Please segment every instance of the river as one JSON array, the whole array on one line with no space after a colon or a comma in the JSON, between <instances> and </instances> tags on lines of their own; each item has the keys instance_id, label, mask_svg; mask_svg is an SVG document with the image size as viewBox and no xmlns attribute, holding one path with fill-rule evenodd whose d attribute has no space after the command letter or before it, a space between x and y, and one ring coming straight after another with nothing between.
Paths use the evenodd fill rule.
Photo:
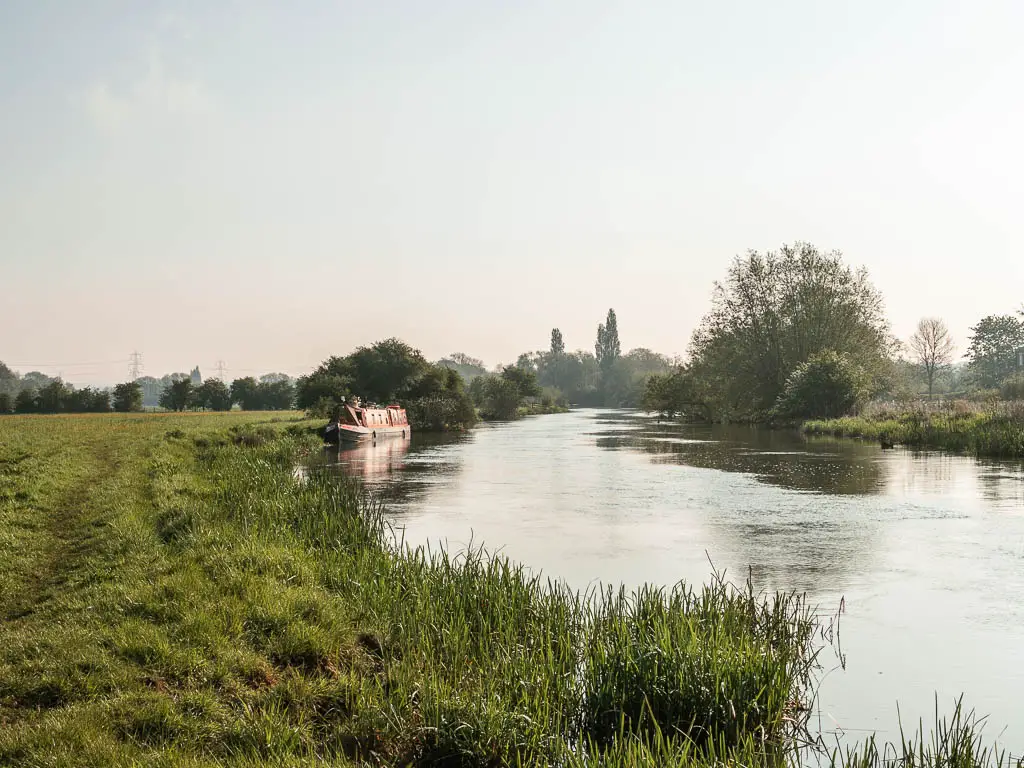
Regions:
<instances>
[{"instance_id":1,"label":"river","mask_svg":"<svg viewBox=\"0 0 1024 768\"><path fill-rule=\"evenodd\" d=\"M1017 756L1024 754L1024 464L986 461L932 452L884 451L871 443L803 437L797 433L742 427L668 425L629 411L580 410L478 428L459 438L422 435L338 452L338 464L387 498L389 512L409 543L459 548L480 544L579 588L605 583L706 583L713 567L742 582L750 572L757 587L805 592L823 615L835 614L844 603L839 629L844 668L834 647L822 654L822 678L814 720L829 739L855 742L871 731L886 739L899 739L897 702L906 731L933 721L937 695L940 711L951 712L954 699L963 692L965 706L989 717L983 733Z\"/></svg>"}]
</instances>

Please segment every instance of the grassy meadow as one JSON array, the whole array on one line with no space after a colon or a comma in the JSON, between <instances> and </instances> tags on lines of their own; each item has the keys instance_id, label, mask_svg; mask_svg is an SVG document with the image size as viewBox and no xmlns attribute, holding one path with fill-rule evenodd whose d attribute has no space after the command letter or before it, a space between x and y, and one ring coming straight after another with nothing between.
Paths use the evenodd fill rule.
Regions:
<instances>
[{"instance_id":1,"label":"grassy meadow","mask_svg":"<svg viewBox=\"0 0 1024 768\"><path fill-rule=\"evenodd\" d=\"M0 766L139 765L184 766L230 765L607 766L723 764L773 766L792 764L806 729L822 632L802 598L786 594L764 595L714 579L708 587L576 593L484 552L441 553L403 547L375 502L359 486L316 471L298 475L295 464L320 449L314 423L268 414L234 414L34 416L0 418ZM1003 760L979 747L972 719L958 710L936 739L885 747L869 742L851 753L824 754L826 763L874 767L901 757L905 765L991 765Z\"/></svg>"}]
</instances>

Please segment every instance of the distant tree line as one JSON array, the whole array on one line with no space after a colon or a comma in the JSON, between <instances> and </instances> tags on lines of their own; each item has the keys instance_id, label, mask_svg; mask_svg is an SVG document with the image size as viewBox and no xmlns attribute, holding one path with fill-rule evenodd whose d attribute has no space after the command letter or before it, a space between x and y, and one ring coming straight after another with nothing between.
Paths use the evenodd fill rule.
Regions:
<instances>
[{"instance_id":1,"label":"distant tree line","mask_svg":"<svg viewBox=\"0 0 1024 768\"><path fill-rule=\"evenodd\" d=\"M598 325L593 353L583 350L567 351L563 334L558 327L552 329L548 350L523 353L516 360L514 367L534 374L541 389L541 397L557 402L564 402L585 407L640 407L647 379L654 374L666 373L673 368L673 360L646 348L637 348L622 354L617 315L614 309L609 309L605 321Z\"/></svg>"},{"instance_id":2,"label":"distant tree line","mask_svg":"<svg viewBox=\"0 0 1024 768\"><path fill-rule=\"evenodd\" d=\"M290 378L283 374L268 374L258 380L253 377L246 377L234 380L229 386L218 379L209 379L196 386L189 377L174 380L163 391L158 400L159 406L172 411L194 410L227 411L237 404L242 410L288 410L295 407L295 386Z\"/></svg>"},{"instance_id":3,"label":"distant tree line","mask_svg":"<svg viewBox=\"0 0 1024 768\"><path fill-rule=\"evenodd\" d=\"M247 377L234 380L230 387L217 379L210 379L197 385L198 369L191 374L172 374L159 379L150 377L120 384L111 389L87 387L76 388L59 378L52 378L36 372L20 376L0 361L0 414L15 413L73 413L130 412L143 410L147 404L147 390L155 381L161 388L152 405L174 411L195 410L227 411L237 404L242 410L287 410L295 407L295 385L288 375L277 373L264 375L258 379Z\"/></svg>"}]
</instances>

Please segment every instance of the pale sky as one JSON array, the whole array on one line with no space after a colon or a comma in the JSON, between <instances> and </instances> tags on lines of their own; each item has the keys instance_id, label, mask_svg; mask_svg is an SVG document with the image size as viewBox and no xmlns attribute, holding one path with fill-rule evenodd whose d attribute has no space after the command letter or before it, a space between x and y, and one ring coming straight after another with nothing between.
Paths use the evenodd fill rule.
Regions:
<instances>
[{"instance_id":1,"label":"pale sky","mask_svg":"<svg viewBox=\"0 0 1024 768\"><path fill-rule=\"evenodd\" d=\"M12 0L0 6L0 356L23 373L35 367L78 384L123 381L133 349L143 353L146 374L228 365L228 377L275 370L302 375L324 358L388 336L400 336L432 359L461 350L493 364L548 345L550 328L561 327L568 347L592 349L596 327L610 306L617 310L623 349L641 346L680 355L733 255L799 240L842 250L851 264L866 265L885 298L895 334L905 339L922 315L944 316L963 349L967 328L985 314L1014 312L1024 301L1024 2L928 0L644 2L171 2Z\"/></svg>"}]
</instances>

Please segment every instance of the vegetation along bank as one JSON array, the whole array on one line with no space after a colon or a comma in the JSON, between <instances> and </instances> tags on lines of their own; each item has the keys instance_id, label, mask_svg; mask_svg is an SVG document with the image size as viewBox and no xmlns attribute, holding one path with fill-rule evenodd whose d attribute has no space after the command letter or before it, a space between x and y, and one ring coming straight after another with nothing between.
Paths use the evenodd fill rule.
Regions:
<instances>
[{"instance_id":1,"label":"vegetation along bank","mask_svg":"<svg viewBox=\"0 0 1024 768\"><path fill-rule=\"evenodd\" d=\"M631 594L617 590L583 596L479 552L447 554L404 549L396 543L379 506L354 484L316 472L297 477L295 464L320 447L312 433L321 423L234 412L218 414L148 414L9 417L0 440L0 765L602 765L785 764L803 731L813 687L819 628L807 606L793 595L758 595L717 582L702 590L644 588ZM955 749L961 759L977 745L972 721L958 714L948 734L926 749ZM879 751L870 744L857 754L828 758L843 764L882 765Z\"/></svg>"},{"instance_id":2,"label":"vegetation along bank","mask_svg":"<svg viewBox=\"0 0 1024 768\"><path fill-rule=\"evenodd\" d=\"M982 405L960 401L938 404L920 403L912 407L901 406L896 408L872 407L861 415L805 422L803 429L807 434L867 439L887 445L902 445L915 448L939 449L993 458L1024 458L1024 400Z\"/></svg>"}]
</instances>

